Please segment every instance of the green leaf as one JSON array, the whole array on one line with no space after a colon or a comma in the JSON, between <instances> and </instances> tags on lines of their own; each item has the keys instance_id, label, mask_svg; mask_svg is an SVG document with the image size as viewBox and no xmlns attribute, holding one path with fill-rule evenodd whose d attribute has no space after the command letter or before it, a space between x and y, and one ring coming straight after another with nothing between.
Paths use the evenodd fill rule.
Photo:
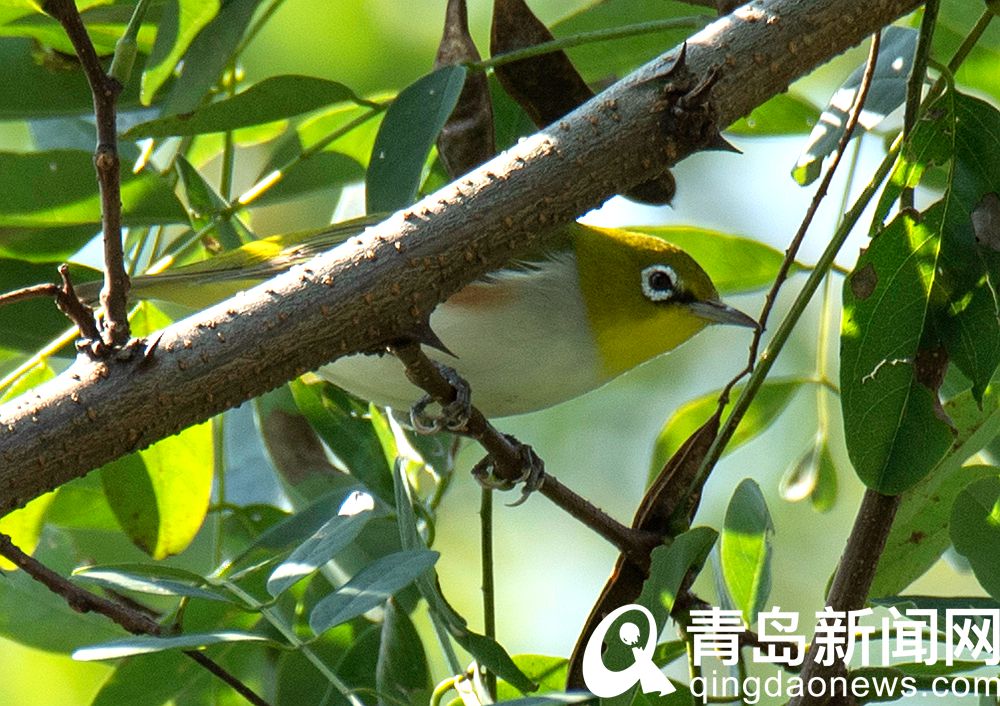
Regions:
<instances>
[{"instance_id":1,"label":"green leaf","mask_svg":"<svg viewBox=\"0 0 1000 706\"><path fill-rule=\"evenodd\" d=\"M156 560L178 553L187 547L200 529L208 509L213 477L213 446L211 423L204 423L186 429L178 435L167 438L140 452L119 459L103 467L101 475L107 498L122 527L136 545Z\"/></svg>"},{"instance_id":2,"label":"green leaf","mask_svg":"<svg viewBox=\"0 0 1000 706\"><path fill-rule=\"evenodd\" d=\"M44 524L46 512L55 498L55 494L51 492L35 498L22 507L0 518L0 532L8 537L12 543L27 554L32 554L37 546ZM0 557L0 570L5 571L14 570L17 566L4 557Z\"/></svg>"},{"instance_id":3,"label":"green leaf","mask_svg":"<svg viewBox=\"0 0 1000 706\"><path fill-rule=\"evenodd\" d=\"M346 547L355 539L372 516L370 510L349 516L336 516L331 519L292 552L290 556L273 571L267 581L267 590L273 597L277 597L301 579L313 573Z\"/></svg>"},{"instance_id":4,"label":"green leaf","mask_svg":"<svg viewBox=\"0 0 1000 706\"><path fill-rule=\"evenodd\" d=\"M720 550L723 578L736 607L742 611L745 622L749 625L755 622L757 613L764 607L769 596L771 585L771 540L774 528L763 494L755 481L748 478L742 481L733 494L725 516L724 529L721 537Z\"/></svg>"},{"instance_id":5,"label":"green leaf","mask_svg":"<svg viewBox=\"0 0 1000 706\"><path fill-rule=\"evenodd\" d=\"M411 583L434 566L439 554L429 550L406 550L381 557L361 570L346 584L317 603L309 617L309 626L317 636L335 626L359 616L383 603L394 594Z\"/></svg>"},{"instance_id":6,"label":"green leaf","mask_svg":"<svg viewBox=\"0 0 1000 706\"><path fill-rule=\"evenodd\" d=\"M368 213L396 211L409 205L415 200L426 161L439 133L454 109L464 84L466 69L460 66L445 66L425 76L402 91L389 108L383 120L373 147L366 177L366 201Z\"/></svg>"},{"instance_id":7,"label":"green leaf","mask_svg":"<svg viewBox=\"0 0 1000 706\"><path fill-rule=\"evenodd\" d=\"M101 640L113 639L121 635L121 629L102 616L94 613L80 613L69 606L64 598L46 590L39 590L39 584L24 572L4 573L0 581L0 635L23 645L65 655L75 646ZM77 557L69 556L70 547L64 546L52 546L42 541L33 556L49 568L62 574L70 572Z\"/></svg>"},{"instance_id":8,"label":"green leaf","mask_svg":"<svg viewBox=\"0 0 1000 706\"><path fill-rule=\"evenodd\" d=\"M101 686L90 706L120 706L124 704L167 704L181 694L190 697L192 691L206 685L214 678L200 665L178 651L167 651L124 660Z\"/></svg>"},{"instance_id":9,"label":"green leaf","mask_svg":"<svg viewBox=\"0 0 1000 706\"><path fill-rule=\"evenodd\" d=\"M431 684L427 658L419 635L409 617L393 598L386 603L379 644L377 665L375 674L377 691L386 702L416 703L418 696L428 697Z\"/></svg>"},{"instance_id":10,"label":"green leaf","mask_svg":"<svg viewBox=\"0 0 1000 706\"><path fill-rule=\"evenodd\" d=\"M728 453L754 438L768 428L786 407L796 392L808 381L804 379L775 380L764 382L754 399L726 449ZM715 410L720 391L714 391L686 403L677 409L667 421L656 439L650 470L650 477L655 477L667 461L693 432L698 429ZM730 398L735 400L740 393L741 387L736 387Z\"/></svg>"},{"instance_id":11,"label":"green leaf","mask_svg":"<svg viewBox=\"0 0 1000 706\"><path fill-rule=\"evenodd\" d=\"M7 121L69 115L92 114L94 101L80 64L48 50L40 49L34 40L26 38L5 37L0 43L0 62L6 74L18 79L0 82L0 120ZM119 109L127 109L138 105L138 83L132 81L118 98ZM44 19L54 27L59 28L50 18Z\"/></svg>"},{"instance_id":12,"label":"green leaf","mask_svg":"<svg viewBox=\"0 0 1000 706\"><path fill-rule=\"evenodd\" d=\"M790 502L797 502L809 497L812 507L820 512L827 512L836 501L837 487L837 470L830 450L828 438L822 434L818 434L811 445L789 468L783 476L779 485L779 492L783 500Z\"/></svg>"},{"instance_id":13,"label":"green leaf","mask_svg":"<svg viewBox=\"0 0 1000 706\"><path fill-rule=\"evenodd\" d=\"M0 227L0 257L22 260L35 263L61 263L73 256L99 233L100 228L96 223L82 225L50 228L38 227Z\"/></svg>"},{"instance_id":14,"label":"green leaf","mask_svg":"<svg viewBox=\"0 0 1000 706\"><path fill-rule=\"evenodd\" d=\"M912 488L903 494L870 591L871 596L888 596L898 594L933 566L951 543L949 523L955 498L972 482L987 477L1000 475L1000 469L980 465L960 468L955 472L943 474L937 469Z\"/></svg>"},{"instance_id":15,"label":"green leaf","mask_svg":"<svg viewBox=\"0 0 1000 706\"><path fill-rule=\"evenodd\" d=\"M514 663L528 678L538 686L538 694L564 691L568 669L568 660L564 657L558 657L530 654L522 654L513 656ZM497 687L497 702L508 702L516 699L523 693L505 681L499 680Z\"/></svg>"},{"instance_id":16,"label":"green leaf","mask_svg":"<svg viewBox=\"0 0 1000 706\"><path fill-rule=\"evenodd\" d=\"M205 578L196 573L179 568L161 565L132 564L84 567L74 570L73 575L78 579L117 591L127 591L151 595L179 597L201 598L216 601L234 602L229 595L211 586Z\"/></svg>"},{"instance_id":17,"label":"green leaf","mask_svg":"<svg viewBox=\"0 0 1000 706\"><path fill-rule=\"evenodd\" d=\"M906 95L906 85L913 62L918 33L916 29L891 25L883 30L881 42L872 82L858 125L860 130L872 130L890 113L904 103ZM836 149L848 120L848 113L859 91L866 64L861 64L837 90L808 139L792 172L793 177L802 186L810 184L819 176L823 160Z\"/></svg>"},{"instance_id":18,"label":"green leaf","mask_svg":"<svg viewBox=\"0 0 1000 706\"><path fill-rule=\"evenodd\" d=\"M100 223L100 202L91 153L77 150L54 150L27 154L0 153L0 227L47 228ZM145 225L186 221L185 213L165 179L145 171L137 175L123 169L121 188L123 225Z\"/></svg>"},{"instance_id":19,"label":"green leaf","mask_svg":"<svg viewBox=\"0 0 1000 706\"><path fill-rule=\"evenodd\" d=\"M640 601L645 600L643 596L656 597L656 602L649 600L647 606L652 610L653 606L659 605L663 611L661 618L665 618L672 610L686 577L691 570L700 570L720 535L713 529L708 527L694 527L676 537L668 547L654 549L649 577L644 584Z\"/></svg>"},{"instance_id":20,"label":"green leaf","mask_svg":"<svg viewBox=\"0 0 1000 706\"><path fill-rule=\"evenodd\" d=\"M255 207L273 205L318 192L329 193L331 203L335 196L342 187L350 183L362 181L364 174L364 169L356 160L346 155L331 151L325 151L311 155L286 171L280 172L281 178L250 202ZM264 178L274 179L279 172L272 172Z\"/></svg>"},{"instance_id":21,"label":"green leaf","mask_svg":"<svg viewBox=\"0 0 1000 706\"><path fill-rule=\"evenodd\" d=\"M217 631L213 632L187 634L174 637L139 636L107 642L78 649L73 652L73 659L80 661L89 661L115 659L136 655L148 654L171 650L190 650L217 644L226 644L242 642L255 642L276 646L280 644L262 635L240 631Z\"/></svg>"},{"instance_id":22,"label":"green leaf","mask_svg":"<svg viewBox=\"0 0 1000 706\"><path fill-rule=\"evenodd\" d=\"M315 533L334 516L338 514L345 502L362 488L352 479L341 478L333 483L340 486L319 498L307 507L276 522L258 535L252 543L230 561L222 573L231 579L273 562L280 555L291 550Z\"/></svg>"},{"instance_id":23,"label":"green leaf","mask_svg":"<svg viewBox=\"0 0 1000 706\"><path fill-rule=\"evenodd\" d=\"M351 475L358 479L377 497L390 505L394 502L391 471L386 461L379 438L367 416L368 406L358 402L328 383L320 382L309 383L299 380L291 383L290 388L299 409L323 440L346 466Z\"/></svg>"},{"instance_id":24,"label":"green leaf","mask_svg":"<svg viewBox=\"0 0 1000 706\"><path fill-rule=\"evenodd\" d=\"M1000 543L1000 478L995 475L974 482L966 487L955 500L950 521L951 538L957 552L968 559L979 583L993 598L1000 599L1000 552L996 551Z\"/></svg>"},{"instance_id":25,"label":"green leaf","mask_svg":"<svg viewBox=\"0 0 1000 706\"><path fill-rule=\"evenodd\" d=\"M416 578L415 583L421 595L427 603L430 611L453 639L473 656L477 662L511 684L520 691L527 693L535 690L536 686L518 667L500 644L492 638L475 633L468 629L466 620L454 610L442 594L436 572L432 570ZM402 548L412 551L423 551L426 546L419 532L409 485L401 463L397 463L393 475L397 521Z\"/></svg>"},{"instance_id":26,"label":"green leaf","mask_svg":"<svg viewBox=\"0 0 1000 706\"><path fill-rule=\"evenodd\" d=\"M127 139L191 135L230 131L239 128L285 119L330 105L344 102L365 103L352 90L343 84L319 78L297 75L283 75L267 78L232 97L207 105L192 112L163 117L136 125L122 135Z\"/></svg>"},{"instance_id":27,"label":"green leaf","mask_svg":"<svg viewBox=\"0 0 1000 706\"><path fill-rule=\"evenodd\" d=\"M233 57L261 0L226 0L218 11L190 43L183 55L183 70L174 82L162 104L162 114L171 115L193 111L202 104L205 97L217 83Z\"/></svg>"},{"instance_id":28,"label":"green leaf","mask_svg":"<svg viewBox=\"0 0 1000 706\"><path fill-rule=\"evenodd\" d=\"M945 454L952 442L952 432L938 414L937 388L940 382L942 359L937 345L931 340L928 344L929 308L936 277L943 209L936 203L917 221L911 212L901 213L863 252L843 289L844 311L841 335L841 399L848 452L860 479L871 489L887 494L901 493L922 479Z\"/></svg>"},{"instance_id":29,"label":"green leaf","mask_svg":"<svg viewBox=\"0 0 1000 706\"><path fill-rule=\"evenodd\" d=\"M182 57L195 37L218 13L220 5L219 0L178 0L164 4L164 11L159 23L156 40L146 70L142 73L141 88L142 102L146 105L151 104L154 96L163 84L170 78Z\"/></svg>"},{"instance_id":30,"label":"green leaf","mask_svg":"<svg viewBox=\"0 0 1000 706\"><path fill-rule=\"evenodd\" d=\"M689 574L698 575L718 537L716 530L705 527L695 527L677 537L668 545L658 547L652 551L649 576L643 584L641 593L634 603L649 610L656 626L663 626L667 621L675 601ZM642 629L638 645L645 645L650 638L648 634L647 620L639 617L634 608L622 612L605 633L604 647L600 658L608 670L619 672L635 664L635 656L631 648L618 638L621 626L626 622L632 622ZM656 703L690 703L690 699L684 700L685 696L690 696L683 689L679 689L680 696L675 693L665 700L657 698ZM633 703L642 698L638 685L623 695L621 703Z\"/></svg>"},{"instance_id":31,"label":"green leaf","mask_svg":"<svg viewBox=\"0 0 1000 706\"><path fill-rule=\"evenodd\" d=\"M182 155L178 155L175 161L175 168L188 203L191 228L199 232L208 227L213 226L210 232L217 238L223 250L235 250L245 243L255 239L237 217L218 217L229 206L221 196Z\"/></svg>"},{"instance_id":32,"label":"green leaf","mask_svg":"<svg viewBox=\"0 0 1000 706\"><path fill-rule=\"evenodd\" d=\"M719 292L724 295L757 290L770 285L773 281L783 260L783 254L770 246L751 239L701 228L685 226L630 226L625 229L657 236L683 249L706 270ZM800 267L795 263L791 271L796 272Z\"/></svg>"},{"instance_id":33,"label":"green leaf","mask_svg":"<svg viewBox=\"0 0 1000 706\"><path fill-rule=\"evenodd\" d=\"M819 109L806 99L786 93L782 93L775 96L753 110L750 115L737 121L726 129L726 133L749 136L769 136L798 134L810 131L817 123L820 113Z\"/></svg>"}]
</instances>

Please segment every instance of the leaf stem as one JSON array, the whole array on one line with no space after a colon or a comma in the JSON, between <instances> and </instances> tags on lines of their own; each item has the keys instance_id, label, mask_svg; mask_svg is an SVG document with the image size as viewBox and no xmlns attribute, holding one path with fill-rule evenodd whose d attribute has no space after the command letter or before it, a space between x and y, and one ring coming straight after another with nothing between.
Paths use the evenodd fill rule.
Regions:
<instances>
[{"instance_id":1,"label":"leaf stem","mask_svg":"<svg viewBox=\"0 0 1000 706\"><path fill-rule=\"evenodd\" d=\"M604 41L626 38L673 29L701 29L715 19L707 15L657 20L624 26L584 32L556 39L475 62L468 62L464 65L471 70L484 70L577 46Z\"/></svg>"},{"instance_id":2,"label":"leaf stem","mask_svg":"<svg viewBox=\"0 0 1000 706\"><path fill-rule=\"evenodd\" d=\"M481 490L480 519L481 523L481 551L484 633L490 639L496 639L496 618L493 538L493 504L494 494L492 489L484 487ZM490 699L496 701L496 675L485 669L484 682Z\"/></svg>"},{"instance_id":3,"label":"leaf stem","mask_svg":"<svg viewBox=\"0 0 1000 706\"><path fill-rule=\"evenodd\" d=\"M293 627L287 624L274 607L259 601L232 581L222 579L219 583L241 600L251 609L261 614L269 624L277 630L288 642L295 649L300 651L303 655L352 706L364 706L363 702L351 690L308 644L299 638Z\"/></svg>"}]
</instances>

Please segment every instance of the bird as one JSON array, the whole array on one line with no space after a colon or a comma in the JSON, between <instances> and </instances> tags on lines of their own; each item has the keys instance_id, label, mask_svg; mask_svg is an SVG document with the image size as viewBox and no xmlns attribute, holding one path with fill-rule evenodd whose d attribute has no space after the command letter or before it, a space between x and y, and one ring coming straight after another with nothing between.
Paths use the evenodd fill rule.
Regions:
<instances>
[{"instance_id":1,"label":"bird","mask_svg":"<svg viewBox=\"0 0 1000 706\"><path fill-rule=\"evenodd\" d=\"M708 274L688 253L657 236L633 231L572 223L561 227L543 246L466 285L434 309L428 323L439 345L426 344L423 349L432 360L456 372L470 387L473 405L489 418L501 418L545 409L600 387L620 375L679 346L712 323L756 328L753 318L722 302ZM339 243L376 220L368 216L309 234L265 238L204 261L133 278L131 293L139 298L161 299L197 308L208 306ZM400 412L413 407L424 393L407 380L402 364L389 355L355 354L339 358L315 371L322 378L363 400Z\"/></svg>"}]
</instances>

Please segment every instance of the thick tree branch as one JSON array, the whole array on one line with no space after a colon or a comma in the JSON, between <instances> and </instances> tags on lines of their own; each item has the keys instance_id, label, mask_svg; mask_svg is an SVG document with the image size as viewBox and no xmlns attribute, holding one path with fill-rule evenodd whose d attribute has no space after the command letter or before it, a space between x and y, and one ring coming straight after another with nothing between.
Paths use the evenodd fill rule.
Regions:
<instances>
[{"instance_id":1,"label":"thick tree branch","mask_svg":"<svg viewBox=\"0 0 1000 706\"><path fill-rule=\"evenodd\" d=\"M715 73L717 78L707 98L711 109L678 115L663 94L663 76L675 53L650 62L562 120L405 211L399 212L355 240L279 277L164 330L155 353L141 360L80 361L63 375L0 408L0 515L98 466L238 404L341 355L374 349L416 333L435 305L472 280L544 239L549 228L566 222L703 147L715 124L725 126L785 89L789 83L920 4L919 0L771 0L754 2L713 23L689 40L687 68L672 80L696 83Z\"/></svg>"},{"instance_id":2,"label":"thick tree branch","mask_svg":"<svg viewBox=\"0 0 1000 706\"><path fill-rule=\"evenodd\" d=\"M886 496L869 489L864 496L828 594L826 605L837 611L856 611L864 607L900 501L900 496ZM800 677L807 684L814 679L830 680L833 676L843 676L847 670L843 662L835 661L829 666L816 661L820 647L819 641L813 643L807 655ZM828 690L820 697L813 696L807 691L803 695L792 699L789 706L821 706L831 701L833 690Z\"/></svg>"}]
</instances>

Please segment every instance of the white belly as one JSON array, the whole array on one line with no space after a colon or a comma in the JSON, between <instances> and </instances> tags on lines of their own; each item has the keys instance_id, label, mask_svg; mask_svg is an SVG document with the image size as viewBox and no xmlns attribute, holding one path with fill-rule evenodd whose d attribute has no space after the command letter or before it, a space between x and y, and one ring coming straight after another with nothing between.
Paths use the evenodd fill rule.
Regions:
<instances>
[{"instance_id":1,"label":"white belly","mask_svg":"<svg viewBox=\"0 0 1000 706\"><path fill-rule=\"evenodd\" d=\"M438 307L431 316L431 327L457 358L425 346L425 353L455 370L470 384L473 403L488 417L500 417L542 409L580 395L607 382L593 342L571 255L546 264L546 277L535 271L505 273L488 282L476 282ZM361 398L404 412L424 394L406 380L401 363L390 355L372 356L355 355L340 359L319 369L319 375Z\"/></svg>"}]
</instances>

